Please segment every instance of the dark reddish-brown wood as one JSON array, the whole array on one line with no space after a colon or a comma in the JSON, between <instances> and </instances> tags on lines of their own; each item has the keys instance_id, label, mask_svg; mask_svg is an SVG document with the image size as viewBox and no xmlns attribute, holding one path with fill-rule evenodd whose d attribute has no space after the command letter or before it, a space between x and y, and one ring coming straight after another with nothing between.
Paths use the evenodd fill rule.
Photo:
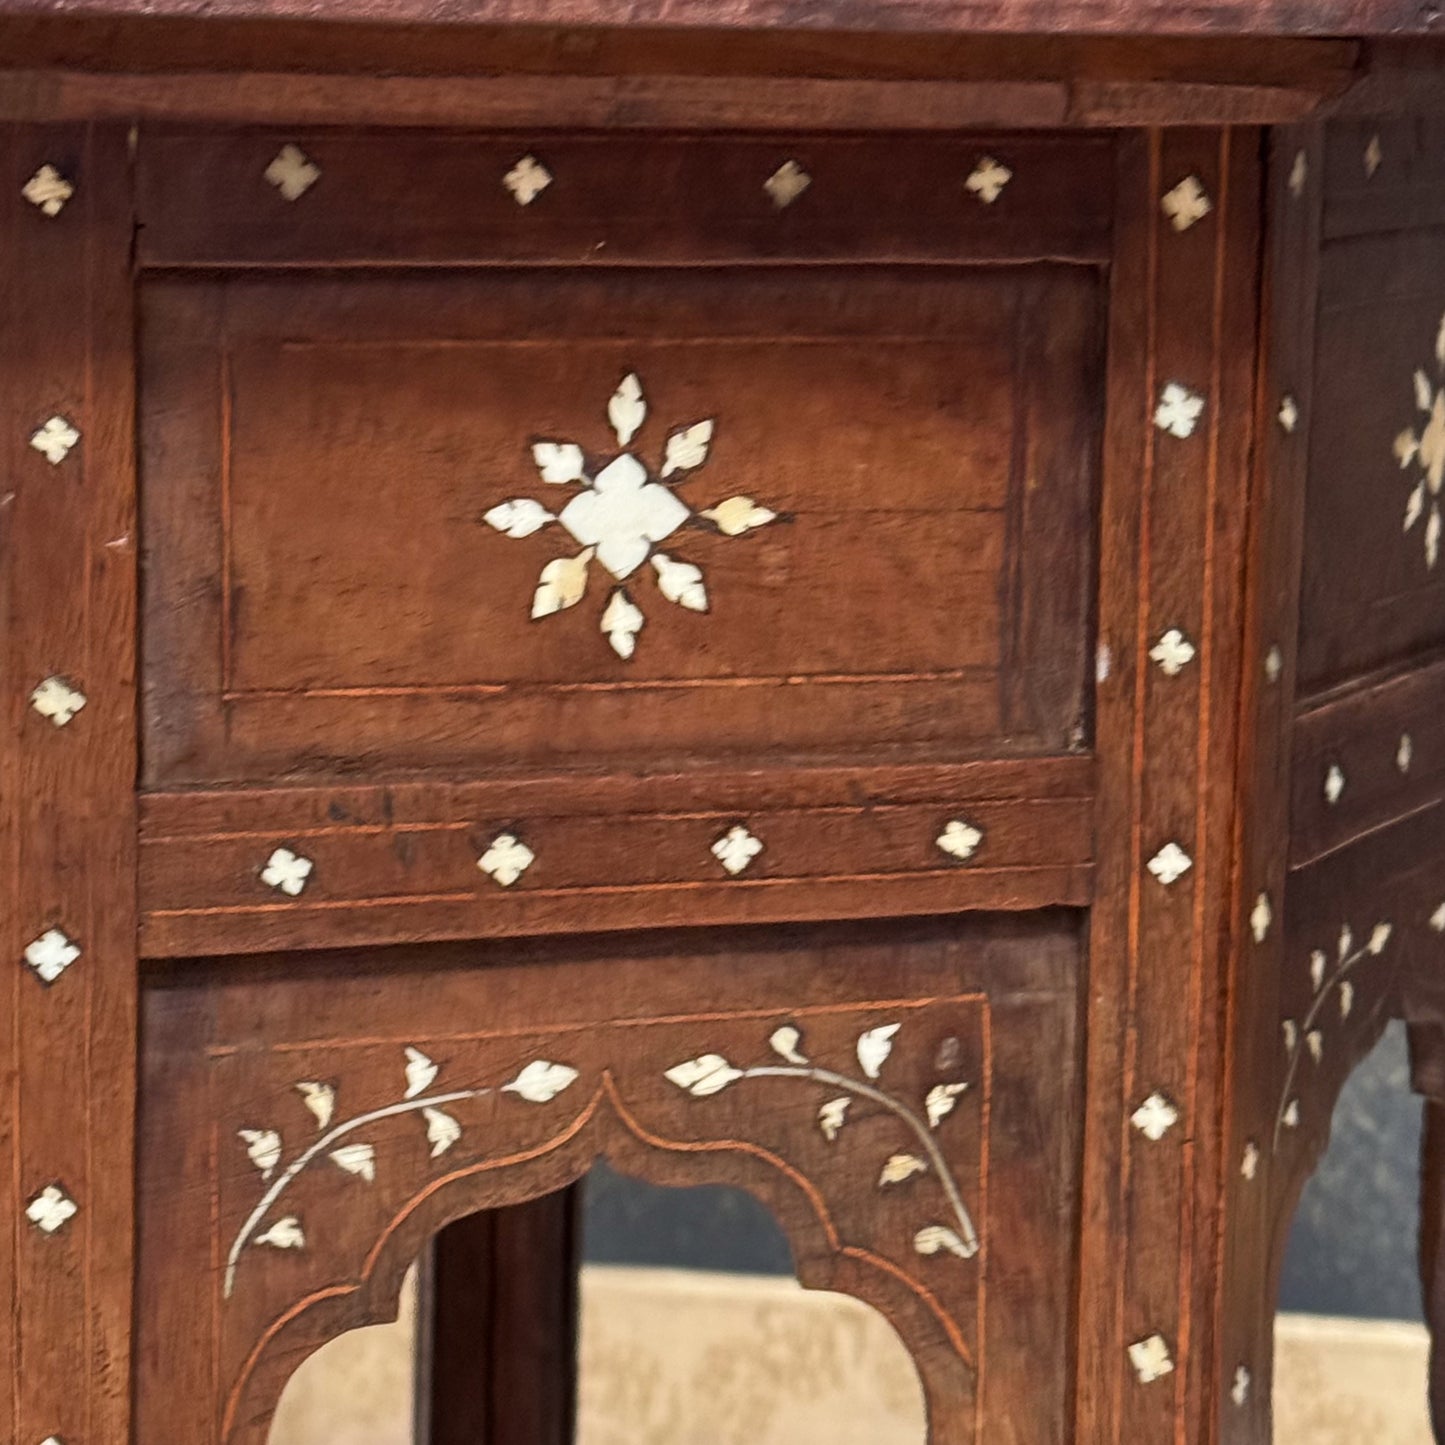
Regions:
<instances>
[{"instance_id":1,"label":"dark reddish-brown wood","mask_svg":"<svg viewBox=\"0 0 1445 1445\"><path fill-rule=\"evenodd\" d=\"M1269 1434L1270 1330L1283 1235L1346 1075L1394 1013L1412 1021L1417 1088L1445 1099L1445 563L1435 515L1445 452L1445 68L1436 45L1350 41L1432 30L1430 13L1391 3L1049 6L1045 36L1037 0L788 3L555 5L545 29L519 0L449 10L380 0L359 11L244 0L213 19L189 3L88 3L84 16L0 1L5 336L0 561L8 730L0 755L11 1002L0 1044L0 1159L13 1219L0 1248L0 1433L22 1445L259 1445L290 1371L338 1332L390 1316L407 1265L430 1256L422 1420L433 1444L562 1445L571 1433L574 1186L598 1155L655 1182L746 1187L780 1215L806 1284L854 1293L887 1316L918 1361L934 1445L1263 1445ZM530 618L543 568L584 546L500 503L565 504L529 454L536 442L576 442L587 483L626 449L686 503L666 554L619 579L644 625L601 627L615 585L595 563L576 605ZM1439 1120L1428 1143L1421 1278L1439 1319ZM20 958L52 926L83 951L48 988ZM659 477L673 430L715 418L704 464ZM607 398L635 372L649 407L634 441L616 436ZM64 728L29 706L47 676L87 695ZM47 1235L23 1211L51 1184L80 1207ZM75 188L49 216L21 189L47 163ZM53 467L28 440L54 415L81 435ZM527 155L552 182L521 206L502 180ZM732 874L715 848L737 827L763 845ZM809 182L779 205L763 185L788 160ZM693 585L674 562L703 569L707 611L663 595ZM924 1167L884 1183L882 1163L908 1149Z\"/></svg>"}]
</instances>

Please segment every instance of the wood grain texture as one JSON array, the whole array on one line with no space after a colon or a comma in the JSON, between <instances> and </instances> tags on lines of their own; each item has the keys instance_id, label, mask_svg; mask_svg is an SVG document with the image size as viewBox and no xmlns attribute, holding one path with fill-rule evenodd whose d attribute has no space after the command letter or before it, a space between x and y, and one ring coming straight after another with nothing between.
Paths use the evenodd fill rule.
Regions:
<instances>
[{"instance_id":1,"label":"wood grain texture","mask_svg":"<svg viewBox=\"0 0 1445 1445\"><path fill-rule=\"evenodd\" d=\"M603 6L595 0L554 0L542 7L534 0L373 0L344 6L337 0L230 0L223 12L228 19L366 20L393 23L435 22L520 25L697 26L732 30L877 31L941 30L1027 34L1053 31L1061 34L1252 35L1321 36L1439 34L1437 13L1410 0L1312 0L1308 5L1281 0L1198 0L1186 6L1155 0L843 0L824 9L800 0L627 0ZM122 18L130 16L204 18L218 13L211 0L86 0L4 0L0 18L64 14Z\"/></svg>"},{"instance_id":2,"label":"wood grain texture","mask_svg":"<svg viewBox=\"0 0 1445 1445\"><path fill-rule=\"evenodd\" d=\"M1286 960L1284 933L1299 599L1308 444L1312 424L1316 297L1323 197L1323 127L1287 128L1271 134L1267 161L1265 319L1256 425L1259 442L1252 485L1244 654L1244 740L1238 777L1241 821L1225 1048L1226 1089L1222 1159L1224 1229L1220 1238L1218 1292L1219 1343L1210 1401L1222 1445L1269 1439L1275 1302L1268 1253L1273 1246L1270 1189L1279 1034L1277 988ZM1246 1387L1235 1391L1241 1369Z\"/></svg>"},{"instance_id":3,"label":"wood grain texture","mask_svg":"<svg viewBox=\"0 0 1445 1445\"><path fill-rule=\"evenodd\" d=\"M1091 923L1090 1076L1080 1314L1079 1439L1162 1441L1197 1430L1215 1376L1211 1325L1219 1144L1210 1127L1220 1102L1218 1019L1210 1003L1220 989L1232 906L1228 857L1235 817L1218 781L1233 776L1237 743L1245 491L1252 425L1258 173L1252 132L1154 132L1131 145L1123 163L1110 392L1111 434L1105 474L1097 736L1100 754L1098 892ZM1169 436L1153 423L1156 404L1171 381L1206 399L1198 425L1188 438ZM1192 174L1214 202L1206 220L1179 232L1160 212L1157 198ZM1176 1107L1180 1120L1159 1140L1146 1139L1129 1118L1156 1091ZM1172 1373L1145 1383L1130 1363L1127 1347L1157 1335L1170 1353ZM1172 677L1148 655L1168 629L1179 629L1196 649L1193 658ZM1166 886L1147 864L1171 841L1193 860L1188 872Z\"/></svg>"},{"instance_id":4,"label":"wood grain texture","mask_svg":"<svg viewBox=\"0 0 1445 1445\"><path fill-rule=\"evenodd\" d=\"M327 1337L394 1311L400 1276L434 1230L476 1209L518 1203L572 1183L600 1152L626 1171L664 1184L731 1183L760 1195L789 1231L802 1282L858 1294L884 1312L915 1352L938 1445L991 1440L1030 1445L1067 1439L1068 1334L1076 1150L1078 915L1046 914L1027 920L972 920L627 938L310 958L188 975L148 993L148 1073L143 1089L139 1438L259 1443L286 1375ZM274 1174L282 1190L256 1215L267 1185L236 1130L278 1129L287 1161L321 1138L316 1165ZM663 1071L711 1052L752 1073L695 1098ZM578 1070L560 1094L533 1102L498 1087L538 1059ZM929 1252L914 1237L934 1223L980 1234L976 1258ZM430 1159L420 1109L429 1101L462 1126L461 1138ZM358 1178L321 1155L344 1142L372 1144L372 1179ZM968 1083L934 1129L917 1114L929 1089ZM899 1151L924 1155L928 1168L893 1185L879 1182L883 1162ZM407 1046L421 1051L440 1071L402 1100ZM295 1085L306 1080L334 1089L323 1135ZM306 1244L287 1250L255 1242L282 1218L295 1218ZM858 1052L863 1033L897 1024L884 1059ZM852 1099L835 1138L820 1125L819 1109L836 1097ZM197 1311L196 1279L206 1279L206 1308ZM227 1259L235 1264L233 1292L224 1292ZM948 1180L971 1223L963 1225Z\"/></svg>"},{"instance_id":5,"label":"wood grain texture","mask_svg":"<svg viewBox=\"0 0 1445 1445\"><path fill-rule=\"evenodd\" d=\"M3 598L5 725L0 747L0 823L5 871L3 1031L0 1035L0 1165L8 1194L0 1256L0 1432L8 1439L120 1442L128 1433L136 990L135 953L135 577L129 177L123 131L59 126L5 128L0 135L7 196L0 208L0 251L6 256L1 307L0 417L5 473L0 551ZM60 929L82 950L49 986L22 959L27 947L49 929ZM47 162L71 180L76 192L57 217L48 217L18 194L20 185ZM85 707L61 728L30 706L32 689L57 674L84 693ZM54 467L28 443L32 432L58 413L80 431L79 443ZM71 1218L46 1234L24 1212L47 1187L56 1187L78 1207Z\"/></svg>"}]
</instances>

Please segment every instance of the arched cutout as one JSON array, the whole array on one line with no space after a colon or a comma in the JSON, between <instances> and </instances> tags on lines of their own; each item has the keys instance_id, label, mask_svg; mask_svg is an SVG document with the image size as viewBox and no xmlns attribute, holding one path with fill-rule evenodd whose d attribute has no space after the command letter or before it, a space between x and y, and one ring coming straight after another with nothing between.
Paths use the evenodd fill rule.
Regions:
<instances>
[{"instance_id":1,"label":"arched cutout","mask_svg":"<svg viewBox=\"0 0 1445 1445\"><path fill-rule=\"evenodd\" d=\"M801 1289L793 1273L739 1273L736 1264L787 1261L788 1241L755 1200L740 1190L717 1186L666 1188L631 1179L599 1163L581 1185L592 1201L583 1211L595 1261L581 1269L577 1445L686 1445L703 1437L722 1445L767 1445L825 1439L838 1445L922 1445L927 1414L917 1371L903 1342L880 1314L853 1298ZM327 1414L331 1401L348 1402L379 1380L396 1387L410 1361L417 1337L414 1273L407 1278L399 1323L348 1332L324 1345L294 1373L282 1395L267 1445L412 1445L406 1401L393 1398L380 1411ZM616 1220L629 1213L645 1221L645 1236L616 1229ZM724 1248L709 1248L719 1219L734 1224ZM364 1371L360 1390L348 1383ZM483 1222L474 1215L461 1228Z\"/></svg>"}]
</instances>

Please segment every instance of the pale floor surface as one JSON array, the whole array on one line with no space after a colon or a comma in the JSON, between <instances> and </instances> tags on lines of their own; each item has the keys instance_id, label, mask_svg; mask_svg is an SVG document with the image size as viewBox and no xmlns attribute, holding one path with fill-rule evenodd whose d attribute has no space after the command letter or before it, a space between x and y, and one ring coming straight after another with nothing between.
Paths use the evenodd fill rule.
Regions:
<instances>
[{"instance_id":1,"label":"pale floor surface","mask_svg":"<svg viewBox=\"0 0 1445 1445\"><path fill-rule=\"evenodd\" d=\"M904 1445L922 1445L922 1403L916 1375L897 1337L874 1312L846 1297L803 1292L792 1280L591 1266L584 1271L578 1445ZM1426 1334L1416 1326L1286 1316L1277 1328L1276 1445L1433 1445L1424 1408ZM411 1295L397 1324L353 1332L322 1349L299 1370L284 1395L269 1445L411 1445Z\"/></svg>"}]
</instances>

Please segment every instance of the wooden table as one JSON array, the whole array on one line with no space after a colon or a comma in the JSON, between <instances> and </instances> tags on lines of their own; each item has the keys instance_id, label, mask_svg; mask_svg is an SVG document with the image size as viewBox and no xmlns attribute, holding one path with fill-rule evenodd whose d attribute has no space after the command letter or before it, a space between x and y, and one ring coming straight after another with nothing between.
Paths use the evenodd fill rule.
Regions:
<instances>
[{"instance_id":1,"label":"wooden table","mask_svg":"<svg viewBox=\"0 0 1445 1445\"><path fill-rule=\"evenodd\" d=\"M1283 1237L1344 1079L1392 1015L1408 1017L1431 1124L1423 1255L1430 1309L1445 1321L1445 153L1441 12L1411 2L1046 5L1029 0L431 3L273 0L34 3L0 2L4 735L0 756L9 958L0 1062L0 1169L11 1190L0 1260L0 1435L21 1445L259 1445L287 1375L326 1339L393 1313L402 1271L431 1245L431 1445L559 1445L569 1438L575 1184L598 1156L655 1183L741 1185L777 1213L805 1285L854 1293L888 1317L918 1362L934 1445L1268 1440L1272 1318Z\"/></svg>"}]
</instances>

